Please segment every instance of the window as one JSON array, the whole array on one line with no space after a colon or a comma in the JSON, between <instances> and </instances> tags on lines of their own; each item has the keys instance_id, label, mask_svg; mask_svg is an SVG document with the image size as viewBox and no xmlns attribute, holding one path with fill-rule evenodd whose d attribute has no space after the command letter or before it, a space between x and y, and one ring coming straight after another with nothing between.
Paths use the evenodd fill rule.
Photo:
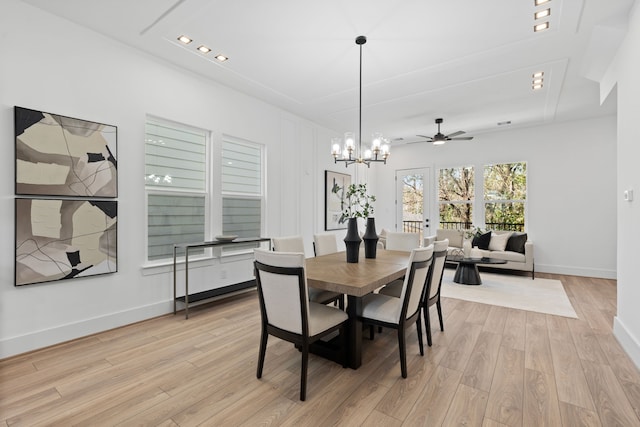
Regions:
<instances>
[{"instance_id":1,"label":"window","mask_svg":"<svg viewBox=\"0 0 640 427\"><path fill-rule=\"evenodd\" d=\"M241 237L257 237L261 236L263 217L263 181L262 177L263 165L263 146L224 135L222 145L222 230L224 235L237 235ZM249 244L223 248L226 251L251 248L257 245Z\"/></svg>"},{"instance_id":2,"label":"window","mask_svg":"<svg viewBox=\"0 0 640 427\"><path fill-rule=\"evenodd\" d=\"M490 165L484 166L484 198L485 224L487 228L494 230L524 231L525 225L525 214L527 179L527 166L525 162Z\"/></svg>"},{"instance_id":3,"label":"window","mask_svg":"<svg viewBox=\"0 0 640 427\"><path fill-rule=\"evenodd\" d=\"M213 234L234 235L241 237L258 237L262 235L264 202L263 179L263 146L222 134L221 144L215 150L221 150L220 165L212 167L210 153L216 144L209 131L154 118L147 118L145 142L145 178L147 202L147 261L157 261L173 259L173 248L175 243L189 243L213 240ZM242 251L259 246L256 243L222 248L222 253ZM194 249L189 251L190 255L205 254L205 249ZM222 185L210 185L212 178ZM212 170L221 171L213 176ZM213 225L212 218L217 222Z\"/></svg>"},{"instance_id":4,"label":"window","mask_svg":"<svg viewBox=\"0 0 640 427\"><path fill-rule=\"evenodd\" d=\"M474 197L474 178L475 180L474 168L470 166L465 167L447 168L439 169L438 174L439 210L440 228L461 229L471 228Z\"/></svg>"},{"instance_id":5,"label":"window","mask_svg":"<svg viewBox=\"0 0 640 427\"><path fill-rule=\"evenodd\" d=\"M208 132L169 122L148 118L146 123L145 138L145 181L147 201L147 257L149 261L173 258L173 244L206 240L205 235L207 208L207 155Z\"/></svg>"}]
</instances>

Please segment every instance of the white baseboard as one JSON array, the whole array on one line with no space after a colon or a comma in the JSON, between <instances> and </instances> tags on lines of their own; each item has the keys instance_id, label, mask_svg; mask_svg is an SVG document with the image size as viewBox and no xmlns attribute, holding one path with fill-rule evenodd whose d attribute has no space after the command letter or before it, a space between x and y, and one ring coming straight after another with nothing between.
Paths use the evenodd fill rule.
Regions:
<instances>
[{"instance_id":1,"label":"white baseboard","mask_svg":"<svg viewBox=\"0 0 640 427\"><path fill-rule=\"evenodd\" d=\"M618 316L614 317L613 333L625 351L632 360L638 369L640 369L640 342L632 335Z\"/></svg>"},{"instance_id":2,"label":"white baseboard","mask_svg":"<svg viewBox=\"0 0 640 427\"><path fill-rule=\"evenodd\" d=\"M87 319L77 322L35 332L20 336L8 338L0 341L0 359L9 357L57 344L126 325L173 312L173 301L166 301L115 313L110 313L104 316Z\"/></svg>"},{"instance_id":3,"label":"white baseboard","mask_svg":"<svg viewBox=\"0 0 640 427\"><path fill-rule=\"evenodd\" d=\"M577 276L610 279L617 279L617 272L614 270L597 269L583 268L579 268L567 266L535 264L535 272L555 274L560 274Z\"/></svg>"}]
</instances>

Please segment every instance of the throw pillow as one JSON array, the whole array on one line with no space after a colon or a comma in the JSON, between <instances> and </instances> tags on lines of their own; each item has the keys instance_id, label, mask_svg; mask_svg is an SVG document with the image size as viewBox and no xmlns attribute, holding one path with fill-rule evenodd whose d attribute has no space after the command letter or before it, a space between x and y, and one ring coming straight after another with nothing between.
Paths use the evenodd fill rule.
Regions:
<instances>
[{"instance_id":1,"label":"throw pillow","mask_svg":"<svg viewBox=\"0 0 640 427\"><path fill-rule=\"evenodd\" d=\"M472 241L472 247L478 247L479 249L488 250L491 239L491 232L487 232L487 233L474 237Z\"/></svg>"},{"instance_id":2,"label":"throw pillow","mask_svg":"<svg viewBox=\"0 0 640 427\"><path fill-rule=\"evenodd\" d=\"M496 251L504 251L506 247L508 239L509 239L512 233L508 232L510 233L506 233L498 234L492 233L489 245L489 250Z\"/></svg>"},{"instance_id":3,"label":"throw pillow","mask_svg":"<svg viewBox=\"0 0 640 427\"><path fill-rule=\"evenodd\" d=\"M508 251L516 252L524 254L526 249L524 248L525 244L528 239L527 233L513 233L507 242L507 246L506 246L505 250Z\"/></svg>"}]
</instances>

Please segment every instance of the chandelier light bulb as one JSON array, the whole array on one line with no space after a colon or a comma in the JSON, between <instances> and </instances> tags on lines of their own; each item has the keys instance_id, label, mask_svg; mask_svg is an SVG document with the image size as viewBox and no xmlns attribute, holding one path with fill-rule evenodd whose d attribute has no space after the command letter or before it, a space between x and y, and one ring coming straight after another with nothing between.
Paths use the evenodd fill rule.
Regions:
<instances>
[{"instance_id":1,"label":"chandelier light bulb","mask_svg":"<svg viewBox=\"0 0 640 427\"><path fill-rule=\"evenodd\" d=\"M382 140L382 135L379 133L373 133L372 138L372 146L373 150L376 150L380 148Z\"/></svg>"},{"instance_id":2,"label":"chandelier light bulb","mask_svg":"<svg viewBox=\"0 0 640 427\"><path fill-rule=\"evenodd\" d=\"M353 149L355 146L355 136L353 132L346 132L345 135L344 140L345 138L345 147L348 149Z\"/></svg>"}]
</instances>

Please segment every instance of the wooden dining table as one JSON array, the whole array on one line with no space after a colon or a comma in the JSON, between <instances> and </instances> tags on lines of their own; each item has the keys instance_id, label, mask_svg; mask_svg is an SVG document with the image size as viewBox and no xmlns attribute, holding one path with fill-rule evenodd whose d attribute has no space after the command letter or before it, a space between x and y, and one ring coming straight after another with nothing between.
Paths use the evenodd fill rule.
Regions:
<instances>
[{"instance_id":1,"label":"wooden dining table","mask_svg":"<svg viewBox=\"0 0 640 427\"><path fill-rule=\"evenodd\" d=\"M368 259L364 257L364 251L360 253L359 263L347 263L345 251L306 259L306 271L308 286L324 290L347 294L347 313L349 317L347 354L349 367L356 369L362 364L362 322L358 319L362 311L362 297L385 285L404 276L409 262L410 252L385 250L378 249L376 259Z\"/></svg>"}]
</instances>

